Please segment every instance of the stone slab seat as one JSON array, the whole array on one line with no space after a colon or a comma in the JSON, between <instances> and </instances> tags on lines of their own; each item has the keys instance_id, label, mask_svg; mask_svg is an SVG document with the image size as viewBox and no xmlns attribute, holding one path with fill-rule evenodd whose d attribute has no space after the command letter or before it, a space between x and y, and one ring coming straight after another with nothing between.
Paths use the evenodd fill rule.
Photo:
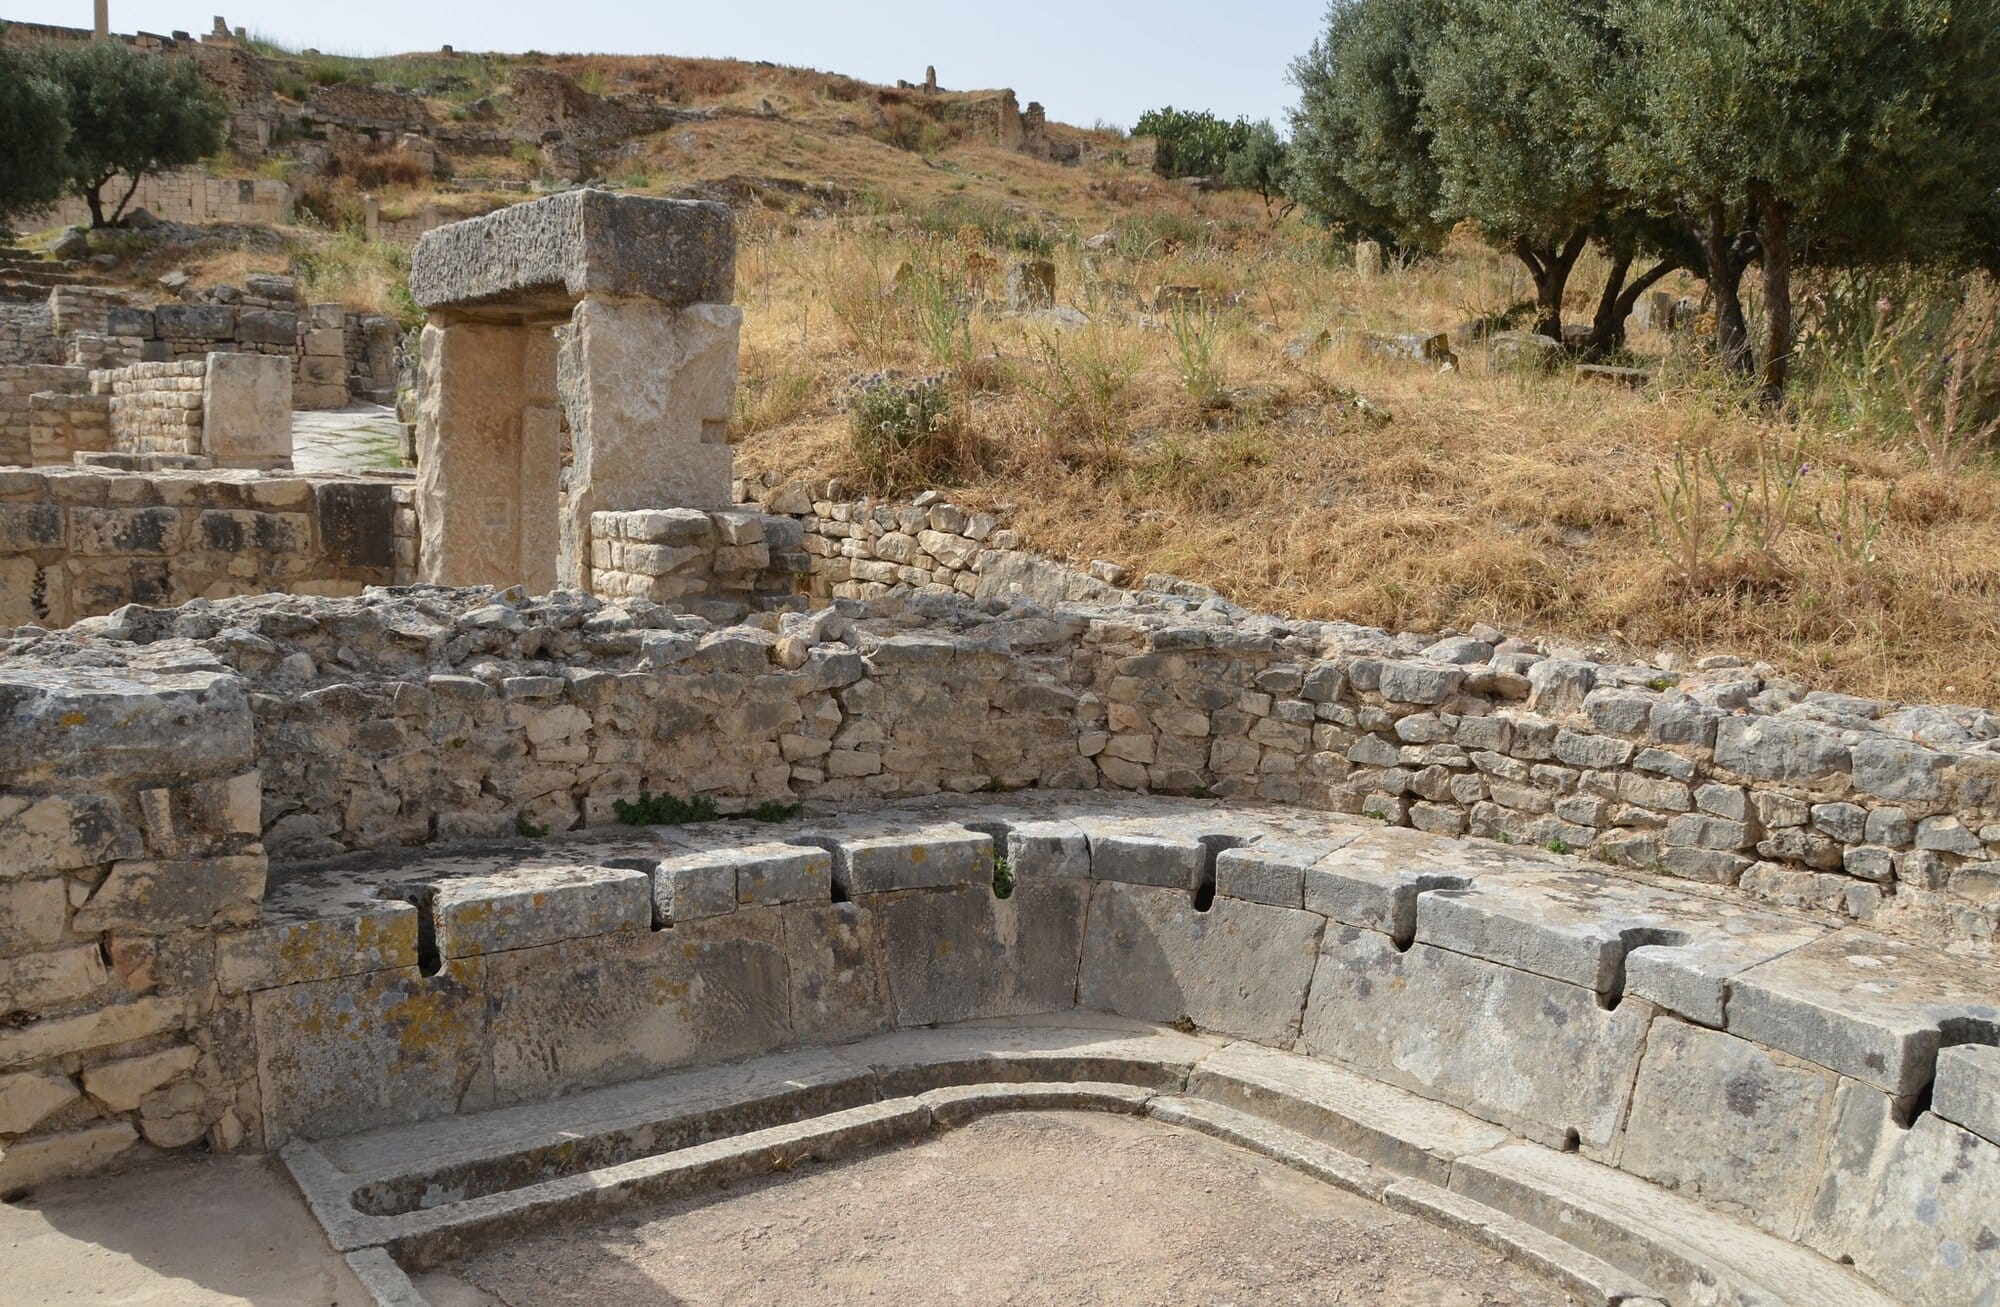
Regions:
<instances>
[{"instance_id":1,"label":"stone slab seat","mask_svg":"<svg viewBox=\"0 0 2000 1307\"><path fill-rule=\"evenodd\" d=\"M728 304L733 294L735 234L733 212L724 203L619 195L605 190L579 189L428 231L413 250L410 276L411 296L425 310L463 310L473 314L484 307L503 307L511 314L537 309L564 313L581 298L648 299L676 307L699 303Z\"/></svg>"}]
</instances>

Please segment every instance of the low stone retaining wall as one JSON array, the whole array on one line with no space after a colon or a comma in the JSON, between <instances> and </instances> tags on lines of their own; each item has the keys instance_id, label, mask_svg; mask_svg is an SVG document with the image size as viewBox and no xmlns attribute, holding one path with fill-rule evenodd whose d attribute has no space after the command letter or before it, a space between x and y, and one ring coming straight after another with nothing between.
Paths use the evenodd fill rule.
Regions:
<instances>
[{"instance_id":1,"label":"low stone retaining wall","mask_svg":"<svg viewBox=\"0 0 2000 1307\"><path fill-rule=\"evenodd\" d=\"M277 225L290 222L294 197L288 183L271 179L217 177L200 168L151 173L142 177L130 204L164 220L185 223L239 223ZM17 219L16 225L27 231L90 223L90 213L81 199L68 198L46 210ZM127 182L115 177L106 190L113 195L122 195Z\"/></svg>"},{"instance_id":2,"label":"low stone retaining wall","mask_svg":"<svg viewBox=\"0 0 2000 1307\"><path fill-rule=\"evenodd\" d=\"M675 509L596 513L590 518L592 592L609 600L635 599L675 606L717 621L734 622L749 614L803 606L799 585L809 566L800 529L793 519L750 513Z\"/></svg>"},{"instance_id":3,"label":"low stone retaining wall","mask_svg":"<svg viewBox=\"0 0 2000 1307\"><path fill-rule=\"evenodd\" d=\"M45 363L0 364L0 465L24 466L55 461L68 461L66 453L58 460L47 443L52 435L59 443L68 425L55 420L55 406L43 406L52 416L46 419L36 417L36 395L87 396L90 389L90 369ZM93 431L107 426L100 411L100 421L91 424ZM70 448L89 448L88 444L72 444ZM38 427L47 433L37 440ZM85 408L103 407L86 403Z\"/></svg>"},{"instance_id":4,"label":"low stone retaining wall","mask_svg":"<svg viewBox=\"0 0 2000 1307\"><path fill-rule=\"evenodd\" d=\"M301 410L336 409L357 401L393 402L396 383L395 356L397 326L383 315L351 313L338 304L300 304L290 277L256 275L243 287L212 287L187 302L165 301L149 307L130 302L126 295L94 287L66 286L52 289L47 306L0 305L0 388L17 366L59 364L101 368L202 359L213 353L264 355L291 360L292 405Z\"/></svg>"},{"instance_id":5,"label":"low stone retaining wall","mask_svg":"<svg viewBox=\"0 0 2000 1307\"><path fill-rule=\"evenodd\" d=\"M59 627L131 604L172 604L281 590L301 594L348 595L409 577L415 565L414 514L407 509L410 487L394 481L219 472L143 474L54 468L0 470L0 625Z\"/></svg>"}]
</instances>

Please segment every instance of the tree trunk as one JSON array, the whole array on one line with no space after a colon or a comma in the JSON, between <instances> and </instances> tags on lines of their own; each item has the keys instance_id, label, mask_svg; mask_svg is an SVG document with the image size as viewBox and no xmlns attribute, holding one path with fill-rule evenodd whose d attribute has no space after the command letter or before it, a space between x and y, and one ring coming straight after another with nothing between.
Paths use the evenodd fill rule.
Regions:
<instances>
[{"instance_id":1,"label":"tree trunk","mask_svg":"<svg viewBox=\"0 0 2000 1307\"><path fill-rule=\"evenodd\" d=\"M1794 341L1791 295L1791 256L1789 244L1790 208L1785 202L1773 200L1764 204L1762 238L1764 280L1767 300L1768 330L1761 388L1763 402L1773 408L1782 407Z\"/></svg>"},{"instance_id":2,"label":"tree trunk","mask_svg":"<svg viewBox=\"0 0 2000 1307\"><path fill-rule=\"evenodd\" d=\"M1726 206L1719 200L1710 205L1699 234L1704 251L1709 285L1715 300L1717 349L1727 371L1746 377L1754 373L1754 364L1740 292L1740 282L1746 263L1740 257L1728 228Z\"/></svg>"},{"instance_id":3,"label":"tree trunk","mask_svg":"<svg viewBox=\"0 0 2000 1307\"><path fill-rule=\"evenodd\" d=\"M1614 254L1614 261L1598 306L1586 352L1591 358L1601 357L1623 348L1626 340L1626 324L1641 296L1679 266L1678 259L1664 258L1633 281L1625 282L1632 260L1631 254L1620 251Z\"/></svg>"},{"instance_id":4,"label":"tree trunk","mask_svg":"<svg viewBox=\"0 0 2000 1307\"><path fill-rule=\"evenodd\" d=\"M108 227L103 213L102 188L105 182L101 180L97 183L81 188L91 218L92 229Z\"/></svg>"},{"instance_id":5,"label":"tree trunk","mask_svg":"<svg viewBox=\"0 0 2000 1307\"><path fill-rule=\"evenodd\" d=\"M1514 248L1516 254L1528 268L1536 290L1537 317L1535 331L1563 343L1563 303L1567 282L1576 261L1587 244L1589 232L1579 229L1559 248L1537 248L1525 237L1517 238Z\"/></svg>"},{"instance_id":6,"label":"tree trunk","mask_svg":"<svg viewBox=\"0 0 2000 1307\"><path fill-rule=\"evenodd\" d=\"M136 171L132 176L128 185L111 215L110 222L115 224L122 219L126 208L135 192L142 174Z\"/></svg>"}]
</instances>

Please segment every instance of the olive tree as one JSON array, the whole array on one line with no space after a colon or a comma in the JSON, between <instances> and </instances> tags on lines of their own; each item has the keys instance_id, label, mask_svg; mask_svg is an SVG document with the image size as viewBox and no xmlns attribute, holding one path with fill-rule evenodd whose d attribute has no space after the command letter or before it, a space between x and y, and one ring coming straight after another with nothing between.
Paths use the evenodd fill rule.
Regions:
<instances>
[{"instance_id":1,"label":"olive tree","mask_svg":"<svg viewBox=\"0 0 2000 1307\"><path fill-rule=\"evenodd\" d=\"M1308 53L1293 62L1289 76L1301 95L1292 117L1289 181L1292 196L1316 220L1382 241L1392 248L1423 251L1438 248L1453 224L1440 217L1440 179L1423 113L1423 52L1435 41L1449 7L1441 0L1331 0L1326 29Z\"/></svg>"},{"instance_id":2,"label":"olive tree","mask_svg":"<svg viewBox=\"0 0 2000 1307\"><path fill-rule=\"evenodd\" d=\"M1625 55L1602 0L1491 0L1456 6L1426 53L1421 117L1440 178L1440 211L1474 219L1489 239L1515 253L1528 270L1536 290L1538 332L1563 340L1563 306L1569 278L1581 254L1592 242L1602 247L1609 269L1587 335L1586 352L1602 353L1623 345L1625 321L1642 293L1693 258L1695 251L1676 227L1656 220L1613 178L1609 154L1617 132L1616 89L1623 81ZM1643 255L1648 265L1633 275Z\"/></svg>"},{"instance_id":3,"label":"olive tree","mask_svg":"<svg viewBox=\"0 0 2000 1307\"><path fill-rule=\"evenodd\" d=\"M222 147L229 110L189 58L143 53L117 40L47 45L37 58L48 77L62 87L68 119L67 170L71 186L87 203L94 228L117 222L145 173L195 163ZM104 190L121 175L127 184L107 214Z\"/></svg>"},{"instance_id":4,"label":"olive tree","mask_svg":"<svg viewBox=\"0 0 2000 1307\"><path fill-rule=\"evenodd\" d=\"M50 204L64 193L68 179L65 148L70 134L61 87L45 75L33 60L11 47L0 46L0 231L12 219Z\"/></svg>"},{"instance_id":5,"label":"olive tree","mask_svg":"<svg viewBox=\"0 0 2000 1307\"><path fill-rule=\"evenodd\" d=\"M1992 144L2000 119L2000 0L1611 0L1610 19L1630 52L1612 158L1614 175L1658 212L1676 216L1702 247L1703 266L1716 307L1718 352L1733 371L1757 377L1767 400L1782 400L1793 344L1791 274L1803 261L1846 264L1969 255L1972 236L2000 181ZM1742 301L1742 279L1751 263L1761 264L1767 321L1762 359L1757 359Z\"/></svg>"}]
</instances>

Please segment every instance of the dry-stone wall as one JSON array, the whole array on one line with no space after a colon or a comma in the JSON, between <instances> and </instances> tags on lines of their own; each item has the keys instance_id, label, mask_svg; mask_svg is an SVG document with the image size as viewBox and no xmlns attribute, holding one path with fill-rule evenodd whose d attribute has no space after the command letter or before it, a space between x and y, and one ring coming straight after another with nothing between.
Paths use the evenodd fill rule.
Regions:
<instances>
[{"instance_id":1,"label":"dry-stone wall","mask_svg":"<svg viewBox=\"0 0 2000 1307\"><path fill-rule=\"evenodd\" d=\"M195 456L203 453L203 391L207 360L199 357L177 362L143 363L93 374L93 390L108 391L109 428L113 445L123 452Z\"/></svg>"},{"instance_id":2,"label":"dry-stone wall","mask_svg":"<svg viewBox=\"0 0 2000 1307\"><path fill-rule=\"evenodd\" d=\"M90 398L90 369L45 363L0 364L0 466L24 466L54 461L68 461L66 453L57 458L46 442L59 431L55 405L36 405L36 396L83 397L86 409L102 409L102 404ZM103 429L106 421L87 425ZM51 415L46 419L38 416L38 409ZM87 442L69 448L92 448ZM38 442L38 427L47 429Z\"/></svg>"},{"instance_id":3,"label":"dry-stone wall","mask_svg":"<svg viewBox=\"0 0 2000 1307\"><path fill-rule=\"evenodd\" d=\"M58 364L62 362L60 343L54 331L50 310L46 303L34 304L0 303L0 366Z\"/></svg>"},{"instance_id":4,"label":"dry-stone wall","mask_svg":"<svg viewBox=\"0 0 2000 1307\"><path fill-rule=\"evenodd\" d=\"M415 553L409 485L387 480L276 476L220 471L137 474L78 469L0 469L0 625L62 626L134 603L170 604L279 590L305 594L342 595L409 577Z\"/></svg>"},{"instance_id":5,"label":"dry-stone wall","mask_svg":"<svg viewBox=\"0 0 2000 1307\"><path fill-rule=\"evenodd\" d=\"M1182 606L1236 622L1228 634L1156 637L1152 618L1131 630L1135 672L1096 678L1106 717L1083 745L1109 785L1174 792L1204 791L1326 806L1442 834L1466 834L1587 852L1616 864L1745 889L1774 901L1834 908L1868 920L1890 899L1974 938L1991 939L2000 920L2000 720L1984 710L1897 704L1821 692L1727 657L1709 659L1692 672L1606 664L1498 636L1428 637L1256 617L1175 578L1147 577L1148 587L1187 596ZM932 495L914 505L845 498L839 483L738 484L738 498L802 521L815 595L1028 597L1044 603L1146 603L1114 586L1122 571L1100 563L1085 574L1021 551L991 515L966 512Z\"/></svg>"},{"instance_id":6,"label":"dry-stone wall","mask_svg":"<svg viewBox=\"0 0 2000 1307\"><path fill-rule=\"evenodd\" d=\"M591 586L594 594L612 600L634 599L669 605L715 620L734 621L750 613L800 607L799 582L807 572L808 556L803 550L803 532L795 519L744 512L704 512L693 508L594 513L591 519Z\"/></svg>"},{"instance_id":7,"label":"dry-stone wall","mask_svg":"<svg viewBox=\"0 0 2000 1307\"><path fill-rule=\"evenodd\" d=\"M393 403L396 383L394 320L381 315L348 312L340 304L300 304L291 277L253 274L243 287L212 287L190 301L167 301L148 307L128 302L123 295L91 287L57 287L45 305L0 305L0 461L5 461L5 401L17 366L59 364L108 369L140 362L177 362L201 359L212 353L252 353L293 360L292 404L303 411L338 408L357 401Z\"/></svg>"}]
</instances>

